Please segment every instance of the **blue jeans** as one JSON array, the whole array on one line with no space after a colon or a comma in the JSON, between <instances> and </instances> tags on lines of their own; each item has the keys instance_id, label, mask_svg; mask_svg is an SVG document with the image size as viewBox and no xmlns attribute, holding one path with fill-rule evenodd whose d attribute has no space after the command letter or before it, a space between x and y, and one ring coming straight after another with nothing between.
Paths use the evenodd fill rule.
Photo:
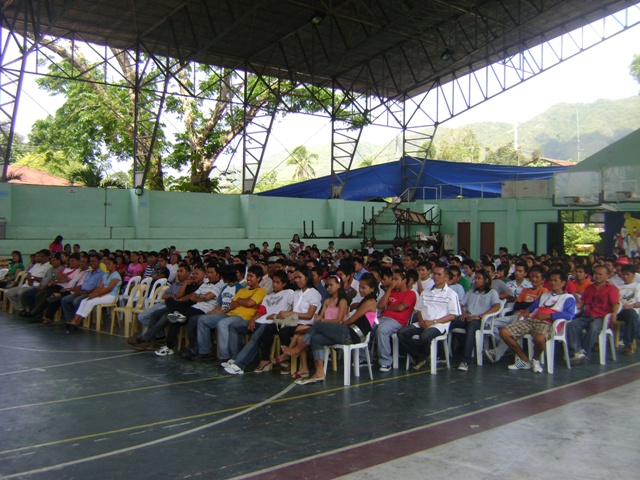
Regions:
<instances>
[{"instance_id":1,"label":"blue jeans","mask_svg":"<svg viewBox=\"0 0 640 480\"><path fill-rule=\"evenodd\" d=\"M304 337L304 343L311 346L314 360L324 360L324 347L339 344L349 344L353 343L350 333L351 329L347 326L336 323L326 322L320 322L314 324L310 331ZM346 365L345 368L351 368Z\"/></svg>"},{"instance_id":2,"label":"blue jeans","mask_svg":"<svg viewBox=\"0 0 640 480\"><path fill-rule=\"evenodd\" d=\"M142 312L138 314L137 319L141 325L148 326L151 318L151 315L155 312L163 311L163 313L168 313L168 309L166 307L164 303L157 303L152 306L146 309Z\"/></svg>"},{"instance_id":3,"label":"blue jeans","mask_svg":"<svg viewBox=\"0 0 640 480\"><path fill-rule=\"evenodd\" d=\"M379 323L375 332L375 336L378 349L378 362L380 366L392 366L391 336L399 331L402 327L398 321L389 317L383 317L379 319Z\"/></svg>"},{"instance_id":4,"label":"blue jeans","mask_svg":"<svg viewBox=\"0 0 640 480\"><path fill-rule=\"evenodd\" d=\"M588 357L594 346L603 327L603 318L596 318L589 316L581 316L567 322L567 333L570 353L573 354L583 351Z\"/></svg>"},{"instance_id":5,"label":"blue jeans","mask_svg":"<svg viewBox=\"0 0 640 480\"><path fill-rule=\"evenodd\" d=\"M80 304L83 300L89 296L88 292L87 294L73 295L67 295L61 299L61 304L65 320L72 320Z\"/></svg>"},{"instance_id":6,"label":"blue jeans","mask_svg":"<svg viewBox=\"0 0 640 480\"><path fill-rule=\"evenodd\" d=\"M217 334L219 353L221 359L235 358L242 348L243 344L241 334L246 333L250 333L247 328L248 321L239 316L226 316L226 318L220 320L217 326Z\"/></svg>"},{"instance_id":7,"label":"blue jeans","mask_svg":"<svg viewBox=\"0 0 640 480\"><path fill-rule=\"evenodd\" d=\"M450 323L450 330L457 328L465 329L466 331L464 348L463 361L467 363L471 363L474 349L475 349L475 340L476 332L480 327L481 320L466 321L455 319ZM482 352L476 352L476 355L480 355Z\"/></svg>"},{"instance_id":8,"label":"blue jeans","mask_svg":"<svg viewBox=\"0 0 640 480\"><path fill-rule=\"evenodd\" d=\"M268 327L274 327L270 324L256 324L256 329L251 335L249 340L240 351L237 355L234 356L235 364L244 370L247 365L251 362L256 355L262 344L262 339L267 331ZM273 339L273 333L271 333L270 338Z\"/></svg>"},{"instance_id":9,"label":"blue jeans","mask_svg":"<svg viewBox=\"0 0 640 480\"><path fill-rule=\"evenodd\" d=\"M214 348L211 339L211 330L216 329L221 320L227 317L227 315L223 313L218 314L200 315L197 320L197 334L198 354L203 355L210 354ZM220 341L218 338L218 343L220 346Z\"/></svg>"}]
</instances>

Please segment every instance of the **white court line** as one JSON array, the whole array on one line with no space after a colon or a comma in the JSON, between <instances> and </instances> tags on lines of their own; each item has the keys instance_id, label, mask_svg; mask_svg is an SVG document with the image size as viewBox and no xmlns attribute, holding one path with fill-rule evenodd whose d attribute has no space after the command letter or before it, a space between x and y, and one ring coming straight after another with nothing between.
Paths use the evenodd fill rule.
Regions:
<instances>
[{"instance_id":1,"label":"white court line","mask_svg":"<svg viewBox=\"0 0 640 480\"><path fill-rule=\"evenodd\" d=\"M31 352L54 353L73 353L92 354L101 353L99 354L108 353L120 353L130 351L126 349L114 350L110 351L100 350L90 350L86 351L80 350L55 350L41 349L37 349L0 344L0 347L8 349L27 351Z\"/></svg>"},{"instance_id":2,"label":"white court line","mask_svg":"<svg viewBox=\"0 0 640 480\"><path fill-rule=\"evenodd\" d=\"M183 432L165 437L141 444L96 455L28 471L16 473L2 477L1 478L8 479L32 475L51 471L74 465L80 464L129 452L152 446L183 437L210 428L248 413L274 401L284 395L297 385L291 383L290 385L275 395L265 400L246 409L221 419Z\"/></svg>"},{"instance_id":3,"label":"white court line","mask_svg":"<svg viewBox=\"0 0 640 480\"><path fill-rule=\"evenodd\" d=\"M119 355L107 357L98 358L94 359L90 359L53 365L48 365L10 372L6 372L0 373L0 376L4 376L17 374L35 371L46 371L47 369L67 366L99 361L138 355L146 353L147 352L142 351L138 352L133 352L123 355ZM98 353L104 353L103 351Z\"/></svg>"}]
</instances>

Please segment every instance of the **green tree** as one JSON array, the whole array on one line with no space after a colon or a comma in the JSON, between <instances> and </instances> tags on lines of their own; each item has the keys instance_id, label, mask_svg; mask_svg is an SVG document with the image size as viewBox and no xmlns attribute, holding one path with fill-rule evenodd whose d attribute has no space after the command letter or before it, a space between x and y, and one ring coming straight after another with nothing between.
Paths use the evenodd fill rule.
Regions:
<instances>
[{"instance_id":1,"label":"green tree","mask_svg":"<svg viewBox=\"0 0 640 480\"><path fill-rule=\"evenodd\" d=\"M165 109L179 117L183 127L169 141L161 131L155 146L147 188L164 189L164 166L188 170L188 181L175 182L171 188L208 192L215 191L219 184L210 178L218 158L230 150L234 141L249 123L285 104L287 112L315 113L321 110L343 120L349 120L355 125L368 123L369 119L356 111L350 97L326 89L304 86L227 69L193 63L183 66L171 83ZM61 59L49 67L51 76L40 80L40 86L53 94L64 94L67 102L53 116L35 125L29 138L40 151L62 151L75 161L102 167L114 160L132 161L134 150L133 140L134 94L130 86L136 83L136 66L131 56L124 51L112 49L124 79L114 86L103 84L104 72L99 65L93 65L81 52L78 44L73 48L63 40L44 44ZM157 80L144 88L141 93L143 107L141 121L145 131L151 131L153 118L151 113L157 110L159 100L156 93L162 81L162 75L157 75ZM60 78L60 69L73 73L84 82ZM159 72L151 71L146 78L153 78Z\"/></svg>"},{"instance_id":2,"label":"green tree","mask_svg":"<svg viewBox=\"0 0 640 480\"><path fill-rule=\"evenodd\" d=\"M483 163L498 165L504 165L521 166L536 160L536 154L539 160L539 151L534 151L533 157L529 157L521 151L513 149L513 143L511 143L501 146L494 150L488 147L485 147L484 152L484 158Z\"/></svg>"},{"instance_id":3,"label":"green tree","mask_svg":"<svg viewBox=\"0 0 640 480\"><path fill-rule=\"evenodd\" d=\"M435 144L436 144L434 153L440 159L448 161L476 163L480 161L481 151L481 147L474 131L469 127L463 127L452 129L444 129L441 136L437 134Z\"/></svg>"},{"instance_id":4,"label":"green tree","mask_svg":"<svg viewBox=\"0 0 640 480\"><path fill-rule=\"evenodd\" d=\"M630 66L630 73L635 80L639 83L640 83L640 54L635 54L634 57Z\"/></svg>"},{"instance_id":5,"label":"green tree","mask_svg":"<svg viewBox=\"0 0 640 480\"><path fill-rule=\"evenodd\" d=\"M570 254L581 253L577 246L584 245L590 245L599 243L601 240L601 236L598 230L593 225L587 224L578 224L572 223L564 225L564 243L565 253Z\"/></svg>"},{"instance_id":6,"label":"green tree","mask_svg":"<svg viewBox=\"0 0 640 480\"><path fill-rule=\"evenodd\" d=\"M369 167L373 165L375 160L375 158L371 156L367 156L360 162L358 166L362 168L363 167Z\"/></svg>"},{"instance_id":7,"label":"green tree","mask_svg":"<svg viewBox=\"0 0 640 480\"><path fill-rule=\"evenodd\" d=\"M292 152L290 156L287 160L287 165L295 165L295 169L293 179L299 181L310 179L315 177L315 171L312 165L318 161L318 154L309 152L305 146L297 146Z\"/></svg>"}]
</instances>

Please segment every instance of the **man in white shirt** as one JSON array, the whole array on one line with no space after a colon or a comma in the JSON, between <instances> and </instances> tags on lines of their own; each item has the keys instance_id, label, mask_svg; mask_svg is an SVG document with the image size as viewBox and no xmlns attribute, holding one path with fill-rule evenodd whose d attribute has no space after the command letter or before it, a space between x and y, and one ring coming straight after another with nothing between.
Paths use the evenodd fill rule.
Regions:
<instances>
[{"instance_id":1,"label":"man in white shirt","mask_svg":"<svg viewBox=\"0 0 640 480\"><path fill-rule=\"evenodd\" d=\"M435 284L431 289L423 291L416 305L418 322L405 327L398 332L399 341L402 349L412 356L415 362L414 369L418 370L426 364L429 355L431 340L447 332L451 321L461 315L460 304L458 296L447 284L451 274L446 266L438 265L433 269L432 278ZM417 340L412 339L414 335L420 336Z\"/></svg>"},{"instance_id":2,"label":"man in white shirt","mask_svg":"<svg viewBox=\"0 0 640 480\"><path fill-rule=\"evenodd\" d=\"M48 271L52 268L49 262L51 254L49 250L43 249L35 254L35 258L36 262L27 275L27 280L25 284L10 289L5 292L8 300L21 316L26 312L26 307L23 300L23 296L26 292L36 290L42 280Z\"/></svg>"}]
</instances>

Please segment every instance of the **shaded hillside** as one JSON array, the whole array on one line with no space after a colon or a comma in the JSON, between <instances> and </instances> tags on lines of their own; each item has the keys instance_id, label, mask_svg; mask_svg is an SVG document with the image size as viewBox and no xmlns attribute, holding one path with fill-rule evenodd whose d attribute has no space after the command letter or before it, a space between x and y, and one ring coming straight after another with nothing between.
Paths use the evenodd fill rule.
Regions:
<instances>
[{"instance_id":1,"label":"shaded hillside","mask_svg":"<svg viewBox=\"0 0 640 480\"><path fill-rule=\"evenodd\" d=\"M578 146L580 147L579 159L582 160L630 133L640 128L640 95L626 99L614 100L599 100L590 104L557 104L538 116L518 125L518 138L521 150L528 153L539 148L543 157L566 160L578 160ZM482 122L467 125L475 132L480 145L495 149L502 146L514 141L514 125L500 122Z\"/></svg>"}]
</instances>

